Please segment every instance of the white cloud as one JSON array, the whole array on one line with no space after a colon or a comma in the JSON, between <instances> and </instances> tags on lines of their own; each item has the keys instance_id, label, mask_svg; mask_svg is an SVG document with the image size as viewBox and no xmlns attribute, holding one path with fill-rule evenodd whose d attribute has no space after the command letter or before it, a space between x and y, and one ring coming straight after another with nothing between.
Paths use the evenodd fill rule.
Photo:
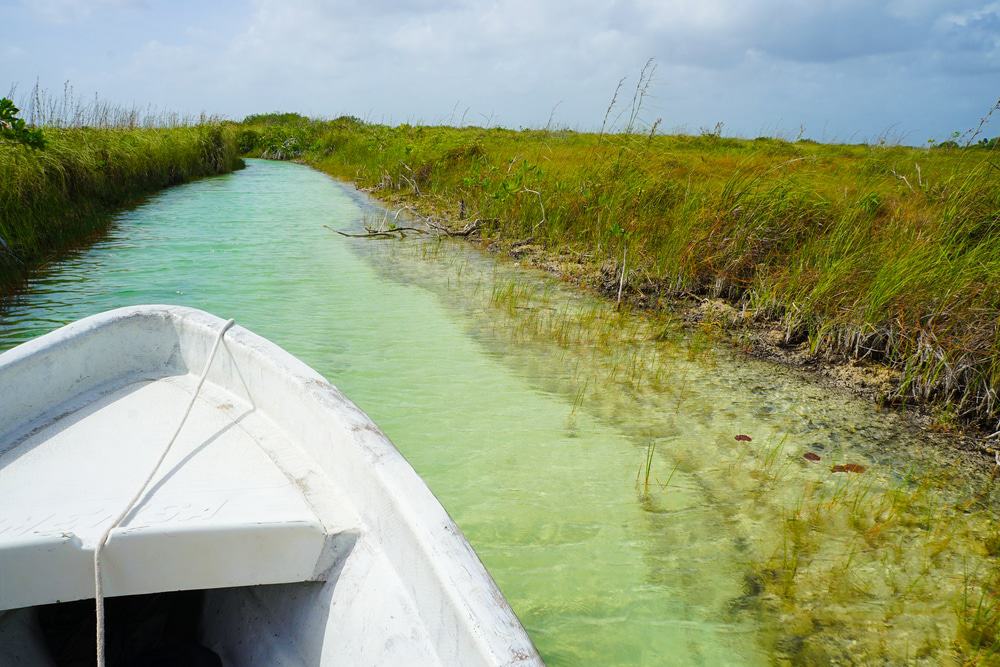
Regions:
<instances>
[{"instance_id":1,"label":"white cloud","mask_svg":"<svg viewBox=\"0 0 1000 667\"><path fill-rule=\"evenodd\" d=\"M135 0L22 0L22 4L42 20L54 23L72 23L108 9L120 8L136 4Z\"/></svg>"},{"instance_id":2,"label":"white cloud","mask_svg":"<svg viewBox=\"0 0 1000 667\"><path fill-rule=\"evenodd\" d=\"M12 60L19 59L26 55L26 51L21 47L15 44L4 44L0 49L0 57L4 60Z\"/></svg>"},{"instance_id":3,"label":"white cloud","mask_svg":"<svg viewBox=\"0 0 1000 667\"><path fill-rule=\"evenodd\" d=\"M751 135L770 125L797 129L800 123L844 137L858 129L869 136L900 120L922 134L954 129L1000 89L1000 3L963 0L708 0L464 0L254 0L249 6L230 0L204 5L185 0L169 5L136 5L125 0L38 0L30 11L35 18L86 21L98 33L63 52L31 53L50 68L56 81L77 62L76 54L155 27L156 33L120 50L113 61L90 63L77 87L96 86L105 95L191 111L210 110L233 115L279 109L334 116L344 112L378 119L443 121L455 106L473 121L544 125L557 101L556 121L584 128L598 125L619 77L635 74L649 56L660 65L647 113L648 121L663 115L665 126L684 125L694 129L723 119L731 129ZM102 18L119 20L125 3L135 6L136 23L120 26L121 35L100 34ZM31 80L42 72L26 72L21 80Z\"/></svg>"},{"instance_id":4,"label":"white cloud","mask_svg":"<svg viewBox=\"0 0 1000 667\"><path fill-rule=\"evenodd\" d=\"M941 23L949 26L958 27L968 27L972 24L1000 17L1000 3L994 2L983 7L959 12L945 14L941 19Z\"/></svg>"}]
</instances>

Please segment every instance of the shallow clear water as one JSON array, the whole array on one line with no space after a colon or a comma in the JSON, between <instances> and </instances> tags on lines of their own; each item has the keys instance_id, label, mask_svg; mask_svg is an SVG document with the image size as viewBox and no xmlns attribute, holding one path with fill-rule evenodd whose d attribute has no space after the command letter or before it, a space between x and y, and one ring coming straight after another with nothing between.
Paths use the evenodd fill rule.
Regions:
<instances>
[{"instance_id":1,"label":"shallow clear water","mask_svg":"<svg viewBox=\"0 0 1000 667\"><path fill-rule=\"evenodd\" d=\"M177 302L231 318L289 350L329 378L378 422L432 488L475 546L549 664L765 664L781 658L797 662L942 662L952 658L958 596L990 561L982 548L993 502L981 479L943 480L948 463L921 458L917 438L898 418L810 384L794 374L714 349L711 332L685 337L665 322L619 314L538 274L498 263L458 242L421 240L375 242L335 236L324 225L350 229L378 211L347 187L303 166L251 160L244 171L171 189L118 216L106 239L44 270L0 315L0 350L82 317L126 304ZM862 475L831 473L829 464L850 462L867 466ZM948 535L919 516L948 514ZM932 471L935 488L917 479L913 470ZM819 454L820 464L801 458L807 450ZM750 443L733 440L735 434L752 434Z\"/></svg>"}]
</instances>

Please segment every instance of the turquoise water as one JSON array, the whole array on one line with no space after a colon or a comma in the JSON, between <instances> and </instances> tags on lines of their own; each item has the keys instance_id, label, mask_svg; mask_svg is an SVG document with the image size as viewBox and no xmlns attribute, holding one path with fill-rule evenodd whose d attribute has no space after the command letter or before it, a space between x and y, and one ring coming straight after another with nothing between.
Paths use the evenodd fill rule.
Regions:
<instances>
[{"instance_id":1,"label":"turquoise water","mask_svg":"<svg viewBox=\"0 0 1000 667\"><path fill-rule=\"evenodd\" d=\"M810 384L793 374L715 350L713 340L662 332L663 322L622 317L538 274L498 263L455 241L369 241L338 237L323 226L357 230L363 218L382 214L349 188L301 165L251 160L243 171L171 189L118 216L106 239L43 270L0 316L0 350L82 317L132 303L174 303L198 307L236 321L283 346L325 375L374 418L421 474L472 542L550 665L767 664L778 658L802 661L911 655L911 647L927 643L932 665L954 633L958 564L982 529L963 513L962 535L930 561L911 559L931 537L910 526L889 526L901 554L889 555L888 546L855 546L823 511L822 497L859 493L865 479L864 507L896 489L918 488L902 474L918 463L913 434L896 418ZM803 549L794 598L783 602L772 581L787 563L789 513L816 505L809 533L820 545ZM832 598L824 578L847 552L865 593ZM862 477L831 474L827 463L859 462L870 468ZM932 572L904 590L905 611L885 572L908 581L924 570ZM801 459L807 449L822 454L822 466ZM752 434L752 444L733 440L742 433ZM881 633L883 640L866 642L865 633Z\"/></svg>"}]
</instances>

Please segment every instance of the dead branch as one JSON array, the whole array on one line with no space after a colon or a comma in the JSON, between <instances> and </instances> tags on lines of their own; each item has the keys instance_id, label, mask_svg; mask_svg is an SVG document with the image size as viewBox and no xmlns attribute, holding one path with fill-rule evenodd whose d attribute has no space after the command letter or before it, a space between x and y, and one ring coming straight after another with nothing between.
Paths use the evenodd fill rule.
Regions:
<instances>
[{"instance_id":1,"label":"dead branch","mask_svg":"<svg viewBox=\"0 0 1000 667\"><path fill-rule=\"evenodd\" d=\"M430 218L425 218L426 223L436 230L450 237L468 237L480 230L485 221L480 219L476 219L459 229L454 229L437 222Z\"/></svg>"},{"instance_id":2,"label":"dead branch","mask_svg":"<svg viewBox=\"0 0 1000 667\"><path fill-rule=\"evenodd\" d=\"M404 175L400 173L400 178L404 179L410 184L414 191L417 196L421 196L422 194L416 182L415 178L411 178ZM401 163L404 168L408 171L415 176L414 171L405 163Z\"/></svg>"},{"instance_id":3,"label":"dead branch","mask_svg":"<svg viewBox=\"0 0 1000 667\"><path fill-rule=\"evenodd\" d=\"M538 223L535 224L532 229L533 234L539 226L543 225L546 221L546 214L544 205L540 191L533 190L523 186L522 192L528 193L536 195L541 211L541 218Z\"/></svg>"},{"instance_id":4,"label":"dead branch","mask_svg":"<svg viewBox=\"0 0 1000 667\"><path fill-rule=\"evenodd\" d=\"M333 228L328 225L322 225L326 228L342 236L352 238L405 238L405 232L409 231L422 234L427 234L426 230L413 227L395 227L382 230L368 229L363 233L354 233L344 232Z\"/></svg>"},{"instance_id":5,"label":"dead branch","mask_svg":"<svg viewBox=\"0 0 1000 667\"><path fill-rule=\"evenodd\" d=\"M910 190L911 192L916 193L916 190L912 186L908 180L905 175L898 174L893 168L890 172L899 179L903 181Z\"/></svg>"},{"instance_id":6,"label":"dead branch","mask_svg":"<svg viewBox=\"0 0 1000 667\"><path fill-rule=\"evenodd\" d=\"M620 310L621 306L622 293L626 270L627 247L626 245L623 254L623 260L620 280L618 288L616 310Z\"/></svg>"}]
</instances>

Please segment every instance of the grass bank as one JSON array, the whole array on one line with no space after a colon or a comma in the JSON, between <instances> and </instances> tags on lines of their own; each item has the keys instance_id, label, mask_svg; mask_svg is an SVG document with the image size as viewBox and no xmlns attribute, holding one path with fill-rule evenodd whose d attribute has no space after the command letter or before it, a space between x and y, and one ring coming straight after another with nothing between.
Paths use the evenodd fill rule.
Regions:
<instances>
[{"instance_id":1,"label":"grass bank","mask_svg":"<svg viewBox=\"0 0 1000 667\"><path fill-rule=\"evenodd\" d=\"M119 128L53 127L44 129L45 147L33 148L10 141L0 141L0 296L7 294L35 267L105 227L112 211L148 193L198 177L228 172L241 165L236 142L236 130L231 126L212 123L192 126L164 128Z\"/></svg>"},{"instance_id":2,"label":"grass bank","mask_svg":"<svg viewBox=\"0 0 1000 667\"><path fill-rule=\"evenodd\" d=\"M707 133L697 137L441 127L381 126L346 118L321 123L286 115L248 118L241 135L241 148L250 154L301 159L337 177L349 179L383 199L475 232L483 243L517 255L531 249L548 264L616 298L620 289L626 302L661 309L680 297L729 301L735 326L780 325L781 345L803 349L811 355L870 360L897 370L889 398L935 405L943 425L970 420L994 426L1000 416L1000 163L995 147L918 149L886 145L828 145L763 138L745 141Z\"/></svg>"}]
</instances>

